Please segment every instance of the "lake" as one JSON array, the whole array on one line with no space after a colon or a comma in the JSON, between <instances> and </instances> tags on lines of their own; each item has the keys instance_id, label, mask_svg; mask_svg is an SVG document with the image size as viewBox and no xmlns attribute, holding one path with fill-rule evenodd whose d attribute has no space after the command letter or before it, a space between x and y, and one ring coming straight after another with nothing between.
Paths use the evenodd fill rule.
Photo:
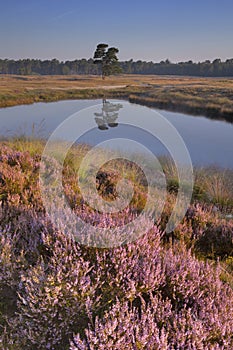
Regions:
<instances>
[{"instance_id":1,"label":"lake","mask_svg":"<svg viewBox=\"0 0 233 350\"><path fill-rule=\"evenodd\" d=\"M87 122L87 131L78 140L78 142L84 142L95 145L107 140L118 139L111 143L111 148L124 149L131 152L130 145L122 139L131 139L151 150L155 155L165 155L169 154L165 146L154 136L143 129L143 127L137 127L137 121L141 123L147 116L151 119L151 124L156 129L157 118L156 110L151 109L124 101L117 101L113 100L103 101L99 99L97 100L73 100L48 103L37 103L30 105L23 105L5 108L0 108L0 136L5 137L11 137L17 135L33 135L47 139L56 128L71 115L77 112L76 123L73 129L73 133L80 128L80 120ZM157 112L165 119L172 124L182 138L189 152L194 165L203 166L215 165L233 169L233 159L232 155L233 145L233 124L222 121L217 121L200 116L192 116L179 113L158 110ZM132 121L126 125L124 122L125 119ZM137 146L132 150L137 151Z\"/></svg>"}]
</instances>

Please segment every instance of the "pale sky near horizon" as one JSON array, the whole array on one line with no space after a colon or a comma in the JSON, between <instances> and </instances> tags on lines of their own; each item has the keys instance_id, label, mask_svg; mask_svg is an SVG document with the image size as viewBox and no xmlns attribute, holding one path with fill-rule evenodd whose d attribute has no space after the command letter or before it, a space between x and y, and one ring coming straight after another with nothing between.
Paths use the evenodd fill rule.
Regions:
<instances>
[{"instance_id":1,"label":"pale sky near horizon","mask_svg":"<svg viewBox=\"0 0 233 350\"><path fill-rule=\"evenodd\" d=\"M0 58L18 59L23 58L31 58L69 60L92 57L97 44L103 42L120 49L119 60L125 60L132 59L158 62L167 58L174 62L190 60L197 61L233 58L233 0L198 0L194 1L184 0L135 0L113 1L101 0L97 1L91 0L36 0L1 0L0 21Z\"/></svg>"}]
</instances>

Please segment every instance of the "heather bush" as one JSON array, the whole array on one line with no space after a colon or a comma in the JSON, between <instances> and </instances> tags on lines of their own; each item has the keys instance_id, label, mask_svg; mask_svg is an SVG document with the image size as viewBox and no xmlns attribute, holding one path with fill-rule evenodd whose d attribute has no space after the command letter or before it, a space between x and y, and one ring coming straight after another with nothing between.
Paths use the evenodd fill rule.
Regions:
<instances>
[{"instance_id":1,"label":"heather bush","mask_svg":"<svg viewBox=\"0 0 233 350\"><path fill-rule=\"evenodd\" d=\"M146 304L142 299L142 306L140 311L134 307L129 307L128 303L120 304L118 301L111 310L100 321L97 317L94 322L90 322L88 330L86 329L85 339L82 339L78 333L71 342L70 350L91 350L108 349L112 350L131 349L150 349L154 350L161 349L213 349L211 350L227 348L224 345L212 344L208 340L208 332L201 321L194 318L189 310L178 313L174 312L169 301L164 301L155 296L150 296L150 301Z\"/></svg>"},{"instance_id":2,"label":"heather bush","mask_svg":"<svg viewBox=\"0 0 233 350\"><path fill-rule=\"evenodd\" d=\"M155 228L148 233L148 234L141 237L135 242L112 249L101 251L97 250L96 255L96 262L99 278L102 282L101 294L108 303L112 303L117 299L127 299L132 302L138 295L148 293L152 291L156 291L164 282L164 277L163 268L161 260L161 256L160 231Z\"/></svg>"},{"instance_id":3,"label":"heather bush","mask_svg":"<svg viewBox=\"0 0 233 350\"><path fill-rule=\"evenodd\" d=\"M168 345L168 340L163 325L166 319L171 317L172 312L170 303L159 300L155 297L151 297L150 303L147 307L145 303L142 299L142 306L140 312L134 307L130 307L127 302L121 303L118 300L113 307L107 312L101 320L97 317L94 321L91 318L89 325L85 333L85 338L83 341L79 334L75 336L71 344L70 350L84 350L88 349L92 350L97 349L146 349L167 349Z\"/></svg>"},{"instance_id":4,"label":"heather bush","mask_svg":"<svg viewBox=\"0 0 233 350\"><path fill-rule=\"evenodd\" d=\"M86 329L84 337L77 333L71 343L70 350L103 349L200 349L230 349L233 345L232 333L233 325L233 310L232 301L233 293L231 289L223 285L219 277L219 271L212 268L208 265L198 261L184 247L176 249L171 249L165 253L163 264L166 268L161 272L163 276L160 280L157 288L138 293L133 300L124 301L117 300L110 310L106 311L102 318L96 317L91 314L89 318L89 324ZM135 283L131 276L131 284Z\"/></svg>"},{"instance_id":5,"label":"heather bush","mask_svg":"<svg viewBox=\"0 0 233 350\"><path fill-rule=\"evenodd\" d=\"M39 160L39 155L32 158L28 152L22 152L14 151L7 147L0 147L0 200L10 205L16 205L23 204L30 207L34 205L38 206L42 204L40 204L40 199L38 182Z\"/></svg>"},{"instance_id":6,"label":"heather bush","mask_svg":"<svg viewBox=\"0 0 233 350\"><path fill-rule=\"evenodd\" d=\"M93 242L92 232L78 230L76 240L69 232L69 227L55 227L49 213L45 213L40 196L38 174L40 156L30 149L33 156L28 152L20 152L5 146L0 148L0 347L5 350L40 349L62 350L69 349L73 350L122 349L233 349L233 291L226 279L222 282L222 265L216 263L219 259L228 265L231 274L233 248L232 244L233 222L231 218L226 219L225 211L208 203L191 203L184 219L172 233L165 234L164 230L176 199L176 192L171 188L161 217L150 230L145 230L147 223L143 218L139 224L135 225L134 232L127 232L120 246L115 245L120 236L109 237L109 232L112 227L130 222L138 215L144 202L146 185L131 164L124 163L126 173L138 186L132 205L118 214L100 214L89 207L83 200L77 185L76 168L88 148L81 148L77 158L74 151L66 160L63 175L64 191L73 210L78 217L96 227L105 227L104 235L101 239L112 240L112 248L104 249L83 245L79 242ZM96 184L100 194L106 195L111 187L110 195L115 196L114 187L115 173L111 179L111 171L107 168L107 181L101 181L106 170L102 169ZM65 212L58 201L54 205L58 207L60 221L69 214ZM70 217L70 227L74 226ZM141 236L142 229L147 232Z\"/></svg>"},{"instance_id":7,"label":"heather bush","mask_svg":"<svg viewBox=\"0 0 233 350\"><path fill-rule=\"evenodd\" d=\"M11 317L14 313L17 307L17 288L19 281L19 275L20 271L24 268L25 264L25 259L23 254L16 256L12 245L12 241L7 232L0 229L0 324L2 328L6 321L6 316ZM0 335L2 329L0 327Z\"/></svg>"},{"instance_id":8,"label":"heather bush","mask_svg":"<svg viewBox=\"0 0 233 350\"><path fill-rule=\"evenodd\" d=\"M86 261L80 256L80 252L73 239L56 232L56 238L51 235L44 236L43 240L45 255L47 249L47 261L41 257L36 264L30 266L26 269L22 268L19 271L19 281L16 287L17 293L17 309L20 311L8 320L11 334L11 342L20 348L29 349L64 349L67 343L69 336L76 326L80 329L85 325L86 313L85 305L87 300L93 310L98 303L98 298L95 294L99 283L95 279L95 272L90 263Z\"/></svg>"}]
</instances>

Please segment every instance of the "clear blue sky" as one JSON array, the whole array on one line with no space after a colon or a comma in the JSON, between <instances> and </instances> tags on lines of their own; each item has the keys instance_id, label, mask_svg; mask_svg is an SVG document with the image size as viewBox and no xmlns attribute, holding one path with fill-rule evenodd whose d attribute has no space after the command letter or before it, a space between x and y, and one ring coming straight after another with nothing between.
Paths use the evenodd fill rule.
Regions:
<instances>
[{"instance_id":1,"label":"clear blue sky","mask_svg":"<svg viewBox=\"0 0 233 350\"><path fill-rule=\"evenodd\" d=\"M91 58L97 43L104 42L120 49L119 59L123 60L130 59L138 60L159 61L168 58L174 62L187 60L191 59L195 61L218 58L224 59L233 57L233 0L123 0L2 0L0 10L0 58L39 58L44 59L57 58L61 60L72 60L78 58Z\"/></svg>"}]
</instances>

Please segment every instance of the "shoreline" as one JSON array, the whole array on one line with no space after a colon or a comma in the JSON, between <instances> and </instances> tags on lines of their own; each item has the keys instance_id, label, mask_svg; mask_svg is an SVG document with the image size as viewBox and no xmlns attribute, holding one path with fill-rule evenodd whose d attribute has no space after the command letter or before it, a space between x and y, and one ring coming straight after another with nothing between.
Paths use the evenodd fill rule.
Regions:
<instances>
[{"instance_id":1,"label":"shoreline","mask_svg":"<svg viewBox=\"0 0 233 350\"><path fill-rule=\"evenodd\" d=\"M102 78L91 76L45 76L41 77L27 76L0 76L1 85L0 88L0 108L13 107L13 106L31 104L39 102L53 102L65 100L107 98L125 99L132 103L138 104L149 107L171 111L185 113L190 115L203 116L213 119L233 123L233 79L225 79L178 77L168 76L164 77L158 76L121 76L111 77L102 81Z\"/></svg>"}]
</instances>

